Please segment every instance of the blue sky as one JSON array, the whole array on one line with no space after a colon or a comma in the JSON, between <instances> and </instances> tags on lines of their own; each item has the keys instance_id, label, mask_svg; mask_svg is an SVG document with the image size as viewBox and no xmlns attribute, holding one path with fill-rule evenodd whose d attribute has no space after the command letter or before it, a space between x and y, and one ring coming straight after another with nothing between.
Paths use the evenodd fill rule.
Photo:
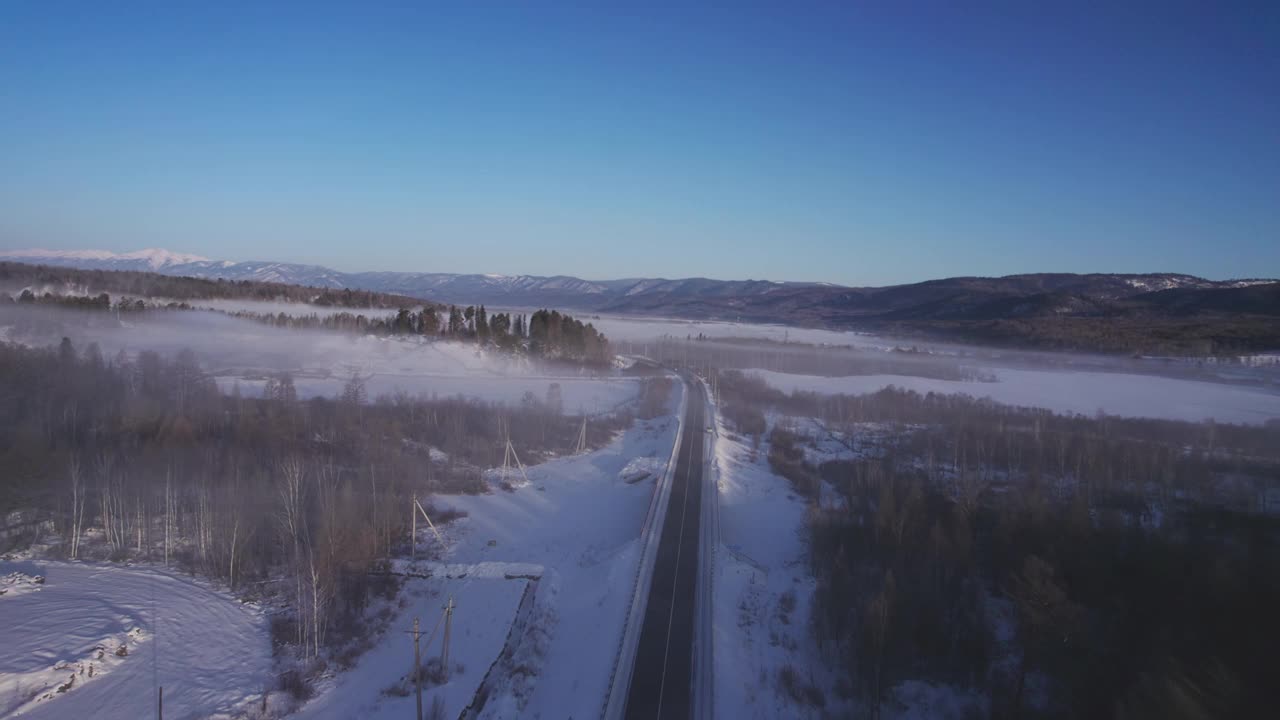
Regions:
<instances>
[{"instance_id":1,"label":"blue sky","mask_svg":"<svg viewBox=\"0 0 1280 720\"><path fill-rule=\"evenodd\" d=\"M1036 271L1181 271L1217 278L1280 274L1280 4L1126 3L1127 9L1065 9L1081 3L932 4L878 3L715 3L722 9L690 9L674 3L638 4L627 10L537 3L22 3L7 4L0 31L0 247L136 249L155 246L227 259L314 262L342 269L567 274L596 278L641 276L793 279L876 285L964 274L992 275Z\"/></svg>"}]
</instances>

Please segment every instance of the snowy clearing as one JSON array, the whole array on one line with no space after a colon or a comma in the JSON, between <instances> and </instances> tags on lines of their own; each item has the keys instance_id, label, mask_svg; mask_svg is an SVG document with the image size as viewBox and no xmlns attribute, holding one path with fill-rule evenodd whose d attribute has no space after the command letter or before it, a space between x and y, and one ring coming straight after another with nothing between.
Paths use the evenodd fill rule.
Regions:
<instances>
[{"instance_id":1,"label":"snowy clearing","mask_svg":"<svg viewBox=\"0 0 1280 720\"><path fill-rule=\"evenodd\" d=\"M295 717L304 720L308 718L413 718L416 701L412 679L413 641L408 633L415 617L421 622L421 658L424 666L440 657L443 639L442 610L451 596L456 606L453 616L448 679L440 685L424 680L423 707L428 710L435 701L442 704L446 717L457 717L472 700L490 665L499 657L529 581L486 577L469 577L465 579L409 578L399 593L405 604L386 635L348 671L335 676Z\"/></svg>"},{"instance_id":2,"label":"snowy clearing","mask_svg":"<svg viewBox=\"0 0 1280 720\"><path fill-rule=\"evenodd\" d=\"M640 531L657 481L673 446L678 418L669 413L651 420L640 420L602 449L528 467L529 484L484 495L432 496L433 506L464 511L468 514L440 528L445 542L443 548L421 521L418 526L419 562L393 562L393 572L430 578L409 577L401 596L410 600L375 647L349 672L337 676L303 709L300 717L412 717L414 698L387 696L383 691L408 672L412 661L412 642L404 632L418 615L429 633L448 594L455 596L452 657L465 666L447 685L424 693L424 709L437 694L443 699L446 717L456 717L474 698L483 678L483 707L470 709L479 717L598 717L606 694L637 570ZM517 611L525 585L531 590L528 605ZM676 384L668 411L677 406L681 385ZM633 479L639 468L654 474L641 480ZM423 659L438 655L438 644Z\"/></svg>"},{"instance_id":3,"label":"snowy clearing","mask_svg":"<svg viewBox=\"0 0 1280 720\"><path fill-rule=\"evenodd\" d=\"M765 370L749 370L783 392L806 391L827 394L862 394L875 392L891 385L922 393L967 394L1010 405L1045 408L1059 413L1093 415L1100 410L1111 415L1130 417L1147 417L1197 422L1210 419L1220 422L1260 424L1280 416L1280 394L1264 388L1237 386L1136 374L1092 372L1044 371L989 368L998 380L991 383L942 380L902 375L878 375L831 377L788 374Z\"/></svg>"},{"instance_id":4,"label":"snowy clearing","mask_svg":"<svg viewBox=\"0 0 1280 720\"><path fill-rule=\"evenodd\" d=\"M543 656L534 667L537 675L494 693L482 717L596 717L601 712L632 592L640 552L639 535L659 476L675 442L677 419L672 413L651 420L638 420L631 429L600 450L527 468L531 483L513 491L480 496L435 496L435 504L466 511L469 516L450 525L448 562L477 563L488 560L536 564L546 568L539 595L552 590L541 614L543 626L553 625ZM676 383L669 408L677 407L681 386ZM654 474L635 481L635 471L642 467Z\"/></svg>"},{"instance_id":5,"label":"snowy clearing","mask_svg":"<svg viewBox=\"0 0 1280 720\"><path fill-rule=\"evenodd\" d=\"M271 654L264 616L255 608L194 580L162 569L55 562L0 562L0 572L46 577L38 591L0 596L0 629L7 641L0 660L0 716L31 718L82 718L132 720L153 715L156 704L156 686L163 686L166 718L233 717L270 685Z\"/></svg>"}]
</instances>

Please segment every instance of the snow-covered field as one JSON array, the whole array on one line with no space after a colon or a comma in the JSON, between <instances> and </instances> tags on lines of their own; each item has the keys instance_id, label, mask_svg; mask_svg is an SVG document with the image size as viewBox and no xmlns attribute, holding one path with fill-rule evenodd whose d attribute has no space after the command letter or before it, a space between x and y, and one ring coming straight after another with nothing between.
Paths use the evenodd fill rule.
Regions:
<instances>
[{"instance_id":1,"label":"snow-covered field","mask_svg":"<svg viewBox=\"0 0 1280 720\"><path fill-rule=\"evenodd\" d=\"M699 320L602 314L570 310L570 315L592 324L612 341L626 341L641 343L667 336L678 338L703 335L710 338L760 339L773 341L848 346L876 349L887 349L894 346L893 342L881 337L859 332L790 327L784 325L705 320ZM491 308L489 312L532 313L530 308Z\"/></svg>"},{"instance_id":2,"label":"snow-covered field","mask_svg":"<svg viewBox=\"0 0 1280 720\"><path fill-rule=\"evenodd\" d=\"M1258 424L1280 417L1280 393L1266 388L1239 386L1145 375L1117 373L1022 370L1002 368L988 368L998 378L994 383L954 381L899 375L879 375L828 377L788 374L765 370L750 370L778 389L788 392L800 390L828 394L859 394L875 392L890 385L923 393L966 394L1010 405L1046 408L1061 413L1093 415L1100 410L1111 415L1181 420L1197 422L1210 419L1220 422Z\"/></svg>"},{"instance_id":3,"label":"snow-covered field","mask_svg":"<svg viewBox=\"0 0 1280 720\"><path fill-rule=\"evenodd\" d=\"M36 309L47 314L46 333L37 337L12 337L34 345L55 345L65 333L79 349L95 341L105 358L151 350L170 357L185 348L193 349L203 366L228 393L237 382L245 395L261 394L266 375L286 371L293 374L299 397L335 397L353 372L365 378L368 399L401 391L411 395L450 397L461 395L489 402L519 403L527 392L545 400L550 384L559 383L565 412L603 413L637 396L638 382L615 376L594 377L567 367L549 370L533 362L496 351L478 349L474 344L413 337L378 337L320 330L297 330L273 327L212 312L180 312L145 314L126 320L126 327L57 326L58 310Z\"/></svg>"},{"instance_id":4,"label":"snow-covered field","mask_svg":"<svg viewBox=\"0 0 1280 720\"><path fill-rule=\"evenodd\" d=\"M450 597L454 602L449 662L450 674L446 682L434 686L424 682L423 700L424 710L429 710L434 702L441 702L447 717L456 717L471 701L486 672L502 650L528 580L487 577L459 579L408 578L400 593L406 602L387 635L357 662L356 667L333 678L296 716L299 720L338 718L413 718L416 700L412 691L413 643L410 631L414 617L421 623L421 655L423 664L440 656L443 639L442 611Z\"/></svg>"},{"instance_id":5,"label":"snow-covered field","mask_svg":"<svg viewBox=\"0 0 1280 720\"><path fill-rule=\"evenodd\" d=\"M407 670L413 647L404 633L417 614L429 631L447 594L454 594L458 607L453 627L455 647L470 642L465 668L449 685L424 694L427 707L435 693L444 693L446 717L454 717L470 702L482 675L501 651L525 581L502 577L540 571L527 625L521 629L512 660L496 669L486 686L489 695L479 717L597 717L605 699L639 560L640 533L655 485L674 444L677 418L671 414L638 423L599 450L526 468L530 483L480 496L433 496L435 507L462 510L468 515L443 527L444 547L419 523L419 549L440 554L439 560L397 564L398 568L432 573L433 578L406 582L412 603L397 616L392 629L350 672L339 676L303 709L302 717L412 717L413 698L388 698L382 691ZM678 405L680 386L676 385L668 412ZM636 481L638 470L652 473Z\"/></svg>"},{"instance_id":6,"label":"snow-covered field","mask_svg":"<svg viewBox=\"0 0 1280 720\"><path fill-rule=\"evenodd\" d=\"M0 655L0 717L130 720L154 716L158 686L163 686L166 719L234 717L272 685L269 639L264 618L258 610L187 577L160 569L59 562L2 562L0 575L44 576L44 584L28 584L24 592L0 595L0 634L4 639L4 651Z\"/></svg>"}]
</instances>

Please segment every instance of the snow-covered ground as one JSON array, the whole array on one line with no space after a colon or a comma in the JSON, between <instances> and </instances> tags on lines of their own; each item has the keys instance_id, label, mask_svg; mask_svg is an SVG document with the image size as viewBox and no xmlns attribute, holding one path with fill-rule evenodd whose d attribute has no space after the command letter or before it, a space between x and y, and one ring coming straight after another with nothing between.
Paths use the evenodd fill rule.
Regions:
<instances>
[{"instance_id":1,"label":"snow-covered ground","mask_svg":"<svg viewBox=\"0 0 1280 720\"><path fill-rule=\"evenodd\" d=\"M124 719L154 717L158 686L163 686L166 719L234 717L261 697L263 689L271 686L271 653L265 619L259 610L192 579L162 569L76 563L0 561L0 575L44 576L44 584L27 584L24 592L0 595L0 634L4 639L4 651L0 655L0 717Z\"/></svg>"},{"instance_id":2,"label":"snow-covered ground","mask_svg":"<svg viewBox=\"0 0 1280 720\"><path fill-rule=\"evenodd\" d=\"M338 677L304 708L302 717L411 717L414 698L388 697L382 692L408 669L413 645L403 633L418 614L429 632L447 593L454 594L458 607L453 626L455 648L470 642L465 668L449 685L424 694L427 707L434 693L442 692L447 717L454 717L470 702L483 675L500 652L526 580L519 576L540 573L527 621L516 629L512 658L504 658L485 685L488 696L479 716L495 718L530 717L598 717L605 699L640 558L640 534L654 489L675 441L680 385L675 386L666 416L640 421L599 450L526 468L530 483L485 495L433 496L431 504L468 513L442 528L444 546L419 522L419 547L423 553L439 553L439 560L395 564L398 571L431 574L432 578L406 581L411 605L400 612L389 631L352 671ZM639 469L652 474L636 481Z\"/></svg>"},{"instance_id":3,"label":"snow-covered ground","mask_svg":"<svg viewBox=\"0 0 1280 720\"><path fill-rule=\"evenodd\" d=\"M503 648L528 580L489 577L452 579L434 578L409 578L400 591L405 603L387 634L347 672L335 676L296 716L299 720L338 718L413 718L416 701L412 679L413 643L410 632L414 618L420 619L422 663L440 657L444 630L441 618L448 598L454 600L449 662L450 676L439 686L424 682L423 699L424 712L436 701L442 703L446 717L455 718L471 702L482 679Z\"/></svg>"},{"instance_id":4,"label":"snow-covered ground","mask_svg":"<svg viewBox=\"0 0 1280 720\"><path fill-rule=\"evenodd\" d=\"M667 336L676 338L695 337L751 339L859 347L873 349L888 349L896 346L893 341L877 336L859 332L790 327L784 325L705 320L689 320L670 318L602 314L570 311L575 317L592 324L612 341L625 341L641 343ZM489 312L531 313L530 308L491 308Z\"/></svg>"},{"instance_id":5,"label":"snow-covered ground","mask_svg":"<svg viewBox=\"0 0 1280 720\"><path fill-rule=\"evenodd\" d=\"M1258 424L1280 417L1280 394L1268 388L1239 386L1145 375L1098 372L1045 371L989 368L998 381L987 383L943 380L901 375L879 375L828 377L790 374L764 370L750 370L771 385L788 393L799 390L828 394L855 394L872 393L891 385L924 393L963 393L1011 405L1046 408L1061 413L1093 415L1100 410L1111 415L1195 421L1211 419L1220 422Z\"/></svg>"},{"instance_id":6,"label":"snow-covered ground","mask_svg":"<svg viewBox=\"0 0 1280 720\"><path fill-rule=\"evenodd\" d=\"M512 491L480 496L435 497L436 504L466 511L469 516L455 523L459 536L447 556L450 563L495 560L539 564L546 568L540 593L551 587L556 595L553 611L543 614L547 622L556 617L538 679L528 691L527 705L512 713L512 700L494 699L492 717L598 717L605 698L640 555L639 535L657 480L675 441L677 419L673 414L642 421L606 447L588 454L552 461L528 469L530 484ZM649 458L639 463L656 473L640 481L628 482L639 465L635 458ZM670 406L674 411L681 386L677 383Z\"/></svg>"},{"instance_id":7,"label":"snow-covered ground","mask_svg":"<svg viewBox=\"0 0 1280 720\"><path fill-rule=\"evenodd\" d=\"M809 621L814 580L807 566L804 532L805 500L793 493L788 480L773 473L767 462L767 445L754 452L748 440L733 436L718 417L714 460L718 477L719 522L722 551L716 561L713 617L715 652L715 712L719 718L779 718L820 714L812 705L798 704L781 685L781 674L789 667L800 683L818 689L829 711L839 707L832 679L813 642Z\"/></svg>"}]
</instances>

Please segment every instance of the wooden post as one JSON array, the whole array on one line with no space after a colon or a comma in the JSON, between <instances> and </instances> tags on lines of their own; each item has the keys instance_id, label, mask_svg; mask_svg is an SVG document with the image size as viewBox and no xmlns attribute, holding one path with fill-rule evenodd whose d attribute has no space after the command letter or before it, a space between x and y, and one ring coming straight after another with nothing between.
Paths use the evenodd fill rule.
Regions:
<instances>
[{"instance_id":1,"label":"wooden post","mask_svg":"<svg viewBox=\"0 0 1280 720\"><path fill-rule=\"evenodd\" d=\"M416 700L417 720L423 720L422 698L421 685L421 674L419 641L420 631L418 618L415 618L413 626L414 648L414 677L416 696Z\"/></svg>"},{"instance_id":2,"label":"wooden post","mask_svg":"<svg viewBox=\"0 0 1280 720\"><path fill-rule=\"evenodd\" d=\"M158 686L158 716L159 720L163 720L163 686Z\"/></svg>"}]
</instances>

